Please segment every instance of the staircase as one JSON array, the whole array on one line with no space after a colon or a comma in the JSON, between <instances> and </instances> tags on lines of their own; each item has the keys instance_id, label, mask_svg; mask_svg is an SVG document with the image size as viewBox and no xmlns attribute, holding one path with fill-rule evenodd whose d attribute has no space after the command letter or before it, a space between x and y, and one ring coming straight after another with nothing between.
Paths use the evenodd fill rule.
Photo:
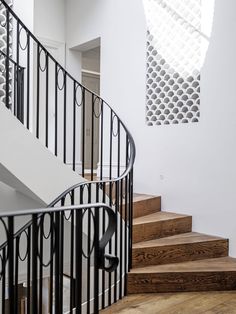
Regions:
<instances>
[{"instance_id":1,"label":"staircase","mask_svg":"<svg viewBox=\"0 0 236 314\"><path fill-rule=\"evenodd\" d=\"M145 293L153 293L189 291L207 291L236 290L236 259L228 257L228 240L223 238L198 233L192 231L192 217L190 216L161 211L161 201L160 197L156 197L144 195L136 195L134 199L133 212L134 210L133 230L132 269L128 276L128 294Z\"/></svg>"},{"instance_id":2,"label":"staircase","mask_svg":"<svg viewBox=\"0 0 236 314\"><path fill-rule=\"evenodd\" d=\"M136 194L133 203L133 167L135 159L135 145L132 136L125 125L111 107L100 97L75 80L57 61L31 32L4 0L0 0L4 22L2 26L4 34L6 49L0 50L4 71L4 98L0 110L0 134L1 142L7 142L1 152L0 161L0 179L14 188L39 201L47 207L33 210L9 211L0 214L1 237L0 252L0 312L7 314L83 313L92 314L112 305L129 293L224 290L236 289L236 260L228 257L228 240L192 232L192 216L161 211L161 197ZM99 145L99 162L94 164L95 150ZM23 218L24 226L19 228L17 217ZM16 156L24 160L18 164ZM99 135L96 131L99 124Z\"/></svg>"}]
</instances>

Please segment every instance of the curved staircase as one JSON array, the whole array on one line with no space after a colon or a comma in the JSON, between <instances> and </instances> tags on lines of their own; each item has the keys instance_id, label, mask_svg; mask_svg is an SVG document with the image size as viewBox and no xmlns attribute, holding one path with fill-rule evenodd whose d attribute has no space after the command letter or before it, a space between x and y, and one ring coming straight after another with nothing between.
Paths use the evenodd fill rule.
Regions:
<instances>
[{"instance_id":1,"label":"curved staircase","mask_svg":"<svg viewBox=\"0 0 236 314\"><path fill-rule=\"evenodd\" d=\"M28 163L20 164L22 173L28 172L37 181L43 176L41 187L49 193L45 203L51 203L45 208L0 213L0 224L2 228L0 250L0 313L17 314L21 312L30 314L61 313L97 313L101 310L112 305L129 293L224 290L236 289L236 260L228 257L228 240L192 232L192 216L161 211L161 197L136 194L133 201L133 167L135 159L135 144L132 136L125 125L113 109L100 97L77 81L58 62L31 32L4 0L0 0L1 17L0 26L4 35L6 48L0 52L4 72L0 76L4 83L4 97L3 104L14 119L18 119L29 132L28 136L49 151L53 158L57 158L63 166L69 168L85 179L81 183L79 177L74 186L63 186L63 191L55 200L55 195L51 193L52 186L59 181L65 181L65 175L48 180L49 172L41 163L36 165L38 172L34 173L30 171ZM19 227L16 217L22 217L25 223L24 227ZM99 162L95 162L95 153L99 153ZM4 140L9 136L7 127ZM100 148L96 151L96 140Z\"/></svg>"},{"instance_id":2,"label":"curved staircase","mask_svg":"<svg viewBox=\"0 0 236 314\"><path fill-rule=\"evenodd\" d=\"M128 294L142 293L165 292L196 291L201 291L236 290L236 259L228 257L228 240L223 238L199 233L192 231L192 217L169 212L165 212L161 211L161 198L144 195L138 195L134 197L134 203L133 208L134 212L133 229L132 268L128 276Z\"/></svg>"}]
</instances>

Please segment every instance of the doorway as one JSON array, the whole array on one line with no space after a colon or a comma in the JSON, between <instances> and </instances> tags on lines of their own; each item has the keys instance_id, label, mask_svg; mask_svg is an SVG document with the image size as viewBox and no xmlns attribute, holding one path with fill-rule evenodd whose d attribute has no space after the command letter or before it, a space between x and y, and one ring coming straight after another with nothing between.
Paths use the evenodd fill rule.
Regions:
<instances>
[{"instance_id":1,"label":"doorway","mask_svg":"<svg viewBox=\"0 0 236 314\"><path fill-rule=\"evenodd\" d=\"M100 46L82 52L82 84L97 95L100 95ZM92 106L86 106L85 115L85 144L86 142L84 159L85 165L85 170L90 172L91 168L91 155L92 127ZM94 155L93 160L93 170L96 171L98 166L99 160L99 127L100 123L99 119L94 118L93 124L94 122L93 143L93 151ZM92 104L92 95L89 93L85 93L85 104Z\"/></svg>"}]
</instances>

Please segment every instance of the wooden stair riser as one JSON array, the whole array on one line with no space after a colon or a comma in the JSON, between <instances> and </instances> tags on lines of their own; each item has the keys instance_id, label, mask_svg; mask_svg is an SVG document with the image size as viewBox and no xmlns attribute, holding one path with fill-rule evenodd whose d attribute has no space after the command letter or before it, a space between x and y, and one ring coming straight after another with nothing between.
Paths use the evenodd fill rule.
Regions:
<instances>
[{"instance_id":1,"label":"wooden stair riser","mask_svg":"<svg viewBox=\"0 0 236 314\"><path fill-rule=\"evenodd\" d=\"M180 218L179 218L157 221L146 223L141 224L133 225L133 243L137 243L138 242L151 240L157 238L161 238L188 232L191 232L192 228L192 217L190 216L184 216Z\"/></svg>"},{"instance_id":2,"label":"wooden stair riser","mask_svg":"<svg viewBox=\"0 0 236 314\"><path fill-rule=\"evenodd\" d=\"M203 242L189 243L173 245L158 246L154 247L136 248L133 249L132 258L132 267L140 267L154 265L158 265L198 260L211 258L215 258L228 256L228 240L223 239L221 240L209 241Z\"/></svg>"},{"instance_id":3,"label":"wooden stair riser","mask_svg":"<svg viewBox=\"0 0 236 314\"><path fill-rule=\"evenodd\" d=\"M152 198L134 201L133 204L133 218L136 218L148 215L156 212L161 210L161 197L152 197Z\"/></svg>"},{"instance_id":4,"label":"wooden stair riser","mask_svg":"<svg viewBox=\"0 0 236 314\"><path fill-rule=\"evenodd\" d=\"M187 292L202 291L213 291L236 290L236 272L232 271L222 271L220 272L215 271L211 272L188 272L178 273L174 272L164 273L156 273L132 274L132 273L128 275L128 294L145 293L155 293L176 292L189 291Z\"/></svg>"}]
</instances>

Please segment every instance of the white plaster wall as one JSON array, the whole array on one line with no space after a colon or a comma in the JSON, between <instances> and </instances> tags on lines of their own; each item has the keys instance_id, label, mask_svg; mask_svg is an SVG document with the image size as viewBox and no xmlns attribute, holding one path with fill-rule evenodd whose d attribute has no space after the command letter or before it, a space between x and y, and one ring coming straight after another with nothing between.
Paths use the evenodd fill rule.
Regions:
<instances>
[{"instance_id":1,"label":"white plaster wall","mask_svg":"<svg viewBox=\"0 0 236 314\"><path fill-rule=\"evenodd\" d=\"M230 238L230 254L236 256L236 116L235 80L236 64L236 37L232 35L236 25L236 2L232 0L216 0L212 34L208 52L202 72L201 83L201 121L197 124L148 127L145 124L145 62L146 26L142 0L119 1L111 0L96 1L90 0L67 0L67 39L68 47L74 47L92 39L101 36L101 94L117 111L128 126L134 136L137 147L137 157L135 167L135 191L145 193L160 194L163 198L163 209L186 213L193 215L193 229L198 231L222 236Z\"/></svg>"},{"instance_id":2,"label":"white plaster wall","mask_svg":"<svg viewBox=\"0 0 236 314\"><path fill-rule=\"evenodd\" d=\"M35 14L34 23L34 29L36 36L41 38L45 38L59 42L65 42L65 0L34 0L34 10Z\"/></svg>"},{"instance_id":3,"label":"white plaster wall","mask_svg":"<svg viewBox=\"0 0 236 314\"><path fill-rule=\"evenodd\" d=\"M32 31L34 30L34 2L39 1L41 0L14 0L13 3L13 9L14 11L27 27Z\"/></svg>"},{"instance_id":4,"label":"white plaster wall","mask_svg":"<svg viewBox=\"0 0 236 314\"><path fill-rule=\"evenodd\" d=\"M2 211L4 212L8 210L16 210L31 209L38 208L42 207L42 203L36 201L21 193L16 191L12 188L5 184L1 182L0 183L0 200L1 198L0 207L0 212Z\"/></svg>"}]
</instances>

